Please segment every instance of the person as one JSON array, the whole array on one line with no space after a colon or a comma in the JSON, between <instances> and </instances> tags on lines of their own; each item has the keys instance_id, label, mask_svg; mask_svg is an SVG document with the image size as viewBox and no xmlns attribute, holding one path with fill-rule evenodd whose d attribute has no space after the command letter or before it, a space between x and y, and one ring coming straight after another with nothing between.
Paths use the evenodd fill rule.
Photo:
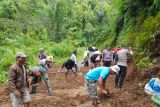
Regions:
<instances>
[{"instance_id":1,"label":"person","mask_svg":"<svg viewBox=\"0 0 160 107\"><path fill-rule=\"evenodd\" d=\"M48 95L51 96L52 94L52 90L50 82L48 78L48 76L46 72L47 72L47 69L43 68L45 67L39 66L34 66L36 67L32 67L31 70L30 68L28 73L29 77L29 85L32 85L31 94L37 93L37 86L39 82L43 79L44 82L46 86L48 91Z\"/></svg>"},{"instance_id":2,"label":"person","mask_svg":"<svg viewBox=\"0 0 160 107\"><path fill-rule=\"evenodd\" d=\"M53 63L55 63L53 60L53 56L51 55L49 56L45 59L40 60L39 63L40 61L40 66L46 69L46 70L50 69L53 65Z\"/></svg>"},{"instance_id":3,"label":"person","mask_svg":"<svg viewBox=\"0 0 160 107\"><path fill-rule=\"evenodd\" d=\"M85 52L84 51L83 60L85 60L81 63L84 64L84 67L89 67L89 52L87 48Z\"/></svg>"},{"instance_id":4,"label":"person","mask_svg":"<svg viewBox=\"0 0 160 107\"><path fill-rule=\"evenodd\" d=\"M76 72L78 71L77 60L77 51L73 51L73 54L72 54L70 59L75 62L75 66L74 64Z\"/></svg>"},{"instance_id":5,"label":"person","mask_svg":"<svg viewBox=\"0 0 160 107\"><path fill-rule=\"evenodd\" d=\"M90 59L91 65L91 69L96 68L101 59L100 56L101 56L101 52L99 51L95 51L93 55L92 55Z\"/></svg>"},{"instance_id":6,"label":"person","mask_svg":"<svg viewBox=\"0 0 160 107\"><path fill-rule=\"evenodd\" d=\"M128 48L127 50L125 45L122 45L121 50L118 51L117 54L118 59L117 64L120 68L120 70L119 75L116 76L115 81L115 88L119 88L121 90L123 83L125 77L127 72L127 56L128 54L133 55L133 53L130 47L129 51Z\"/></svg>"},{"instance_id":7,"label":"person","mask_svg":"<svg viewBox=\"0 0 160 107\"><path fill-rule=\"evenodd\" d=\"M118 59L117 52L122 49L118 47L114 49L113 54L113 61L116 62L117 62Z\"/></svg>"},{"instance_id":8,"label":"person","mask_svg":"<svg viewBox=\"0 0 160 107\"><path fill-rule=\"evenodd\" d=\"M149 82L145 85L144 89L147 94L152 95L151 98L151 100L155 103L156 107L160 107L160 79L158 78L151 78Z\"/></svg>"},{"instance_id":9,"label":"person","mask_svg":"<svg viewBox=\"0 0 160 107\"><path fill-rule=\"evenodd\" d=\"M110 65L111 67L111 63L113 59L113 54L111 50L111 47L110 46L102 52L102 58L103 66L109 67Z\"/></svg>"},{"instance_id":10,"label":"person","mask_svg":"<svg viewBox=\"0 0 160 107\"><path fill-rule=\"evenodd\" d=\"M88 49L90 52L94 52L98 50L95 46L91 46L93 47L89 47Z\"/></svg>"},{"instance_id":11,"label":"person","mask_svg":"<svg viewBox=\"0 0 160 107\"><path fill-rule=\"evenodd\" d=\"M119 66L115 65L114 66L108 67L99 67L95 68L90 71L85 75L86 83L88 88L89 96L90 96L92 100L92 105L93 103L94 107L98 107L98 103L97 88L97 82L98 84L98 85L104 94L108 95L109 93L108 89L106 88L105 87L106 80L109 75L113 75L114 74L118 75L119 70L120 70Z\"/></svg>"},{"instance_id":12,"label":"person","mask_svg":"<svg viewBox=\"0 0 160 107\"><path fill-rule=\"evenodd\" d=\"M48 73L47 72L51 69L54 62L53 61L53 56L49 55L51 56L49 56L45 59L40 60L40 62L39 66L41 70L40 69L41 75L41 76L45 82L45 83L47 87L49 97L52 93L52 88L50 84L49 78L48 77ZM42 69L42 73L41 71Z\"/></svg>"},{"instance_id":13,"label":"person","mask_svg":"<svg viewBox=\"0 0 160 107\"><path fill-rule=\"evenodd\" d=\"M37 57L39 61L40 60L48 58L47 57L45 53L44 54L44 49L41 48L39 53Z\"/></svg>"},{"instance_id":14,"label":"person","mask_svg":"<svg viewBox=\"0 0 160 107\"><path fill-rule=\"evenodd\" d=\"M77 77L76 72L76 70L75 70L76 68L75 67L75 62L73 60L69 59L65 62L64 62L61 68L58 72L59 72L63 71L61 70L64 69L65 75L65 79L64 83L66 83L67 79L67 76L70 71L74 73L74 77L76 81L76 75ZM72 69L74 68L75 68L75 69Z\"/></svg>"},{"instance_id":15,"label":"person","mask_svg":"<svg viewBox=\"0 0 160 107\"><path fill-rule=\"evenodd\" d=\"M94 47L90 47L88 48L89 54L89 59L93 56L95 51L99 51L98 50L97 48L93 46ZM89 62L90 63L91 63L90 59Z\"/></svg>"},{"instance_id":16,"label":"person","mask_svg":"<svg viewBox=\"0 0 160 107\"><path fill-rule=\"evenodd\" d=\"M18 52L16 55L16 62L13 64L11 66L9 70L9 78L8 83L11 97L12 105L14 107L20 107L22 103L24 107L29 107L30 97L28 86L27 82L28 80L26 69L27 69L25 65L25 60L27 56L22 52Z\"/></svg>"}]
</instances>

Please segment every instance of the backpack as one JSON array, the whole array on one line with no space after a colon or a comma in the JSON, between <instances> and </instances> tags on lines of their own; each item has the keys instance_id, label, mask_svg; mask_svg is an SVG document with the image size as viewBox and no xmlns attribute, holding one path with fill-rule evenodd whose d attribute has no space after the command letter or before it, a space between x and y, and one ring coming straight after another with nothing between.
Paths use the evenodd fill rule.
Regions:
<instances>
[{"instance_id":1,"label":"backpack","mask_svg":"<svg viewBox=\"0 0 160 107\"><path fill-rule=\"evenodd\" d=\"M35 71L34 73L33 71L33 75L37 77L39 77L41 75L39 71Z\"/></svg>"},{"instance_id":2,"label":"backpack","mask_svg":"<svg viewBox=\"0 0 160 107\"><path fill-rule=\"evenodd\" d=\"M114 55L116 55L119 50L121 50L121 48L115 48L113 54Z\"/></svg>"},{"instance_id":3,"label":"backpack","mask_svg":"<svg viewBox=\"0 0 160 107\"><path fill-rule=\"evenodd\" d=\"M114 59L115 62L119 61L118 60L118 54L115 54Z\"/></svg>"},{"instance_id":4,"label":"backpack","mask_svg":"<svg viewBox=\"0 0 160 107\"><path fill-rule=\"evenodd\" d=\"M30 70L30 75L32 75L32 74L37 77L41 75L40 71L40 67L32 67Z\"/></svg>"},{"instance_id":5,"label":"backpack","mask_svg":"<svg viewBox=\"0 0 160 107\"><path fill-rule=\"evenodd\" d=\"M111 59L112 55L113 54L109 51L105 50L104 53L104 59Z\"/></svg>"}]
</instances>

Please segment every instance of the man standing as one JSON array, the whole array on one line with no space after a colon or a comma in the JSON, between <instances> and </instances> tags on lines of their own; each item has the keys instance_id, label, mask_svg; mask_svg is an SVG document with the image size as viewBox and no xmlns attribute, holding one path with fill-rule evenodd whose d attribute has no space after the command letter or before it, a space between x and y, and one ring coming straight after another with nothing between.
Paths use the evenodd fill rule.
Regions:
<instances>
[{"instance_id":1,"label":"man standing","mask_svg":"<svg viewBox=\"0 0 160 107\"><path fill-rule=\"evenodd\" d=\"M111 63L113 59L113 54L111 50L111 49L110 45L108 48L103 51L102 56L103 66L109 67L110 65L111 67Z\"/></svg>"},{"instance_id":2,"label":"man standing","mask_svg":"<svg viewBox=\"0 0 160 107\"><path fill-rule=\"evenodd\" d=\"M39 61L40 60L45 59L47 58L44 52L44 49L41 48L39 53L37 57Z\"/></svg>"},{"instance_id":3,"label":"man standing","mask_svg":"<svg viewBox=\"0 0 160 107\"><path fill-rule=\"evenodd\" d=\"M81 63L84 64L84 67L89 67L89 52L87 48L84 53L83 58L84 61Z\"/></svg>"},{"instance_id":4,"label":"man standing","mask_svg":"<svg viewBox=\"0 0 160 107\"><path fill-rule=\"evenodd\" d=\"M78 71L77 60L77 51L74 51L72 55L71 56L71 60L75 62L75 67L76 73Z\"/></svg>"},{"instance_id":5,"label":"man standing","mask_svg":"<svg viewBox=\"0 0 160 107\"><path fill-rule=\"evenodd\" d=\"M133 55L133 53L130 47L129 51L128 48L127 50L125 45L122 45L121 50L120 49L117 53L118 59L117 64L120 68L120 70L119 75L116 76L115 81L115 85L116 89L117 87L121 89L123 84L123 82L127 72L127 55Z\"/></svg>"},{"instance_id":6,"label":"man standing","mask_svg":"<svg viewBox=\"0 0 160 107\"><path fill-rule=\"evenodd\" d=\"M17 52L16 58L16 62L12 65L11 66L9 70L9 82L8 80L10 92L12 104L13 107L20 107L20 104L23 104L24 106L25 107L29 107L30 98L28 86L27 82L27 78L26 69L24 65L26 56L23 52L19 52L18 54Z\"/></svg>"},{"instance_id":7,"label":"man standing","mask_svg":"<svg viewBox=\"0 0 160 107\"><path fill-rule=\"evenodd\" d=\"M107 95L109 94L108 89L105 88L105 86L106 80L109 75L118 74L119 70L120 70L119 66L115 65L111 67L98 67L93 69L87 73L85 77L87 86L88 88L89 96L90 96L92 100L92 105L93 103L94 107L98 107L98 101L97 103L98 98L97 93L97 83L98 81L98 86L99 86L101 90L102 88L103 93Z\"/></svg>"}]
</instances>

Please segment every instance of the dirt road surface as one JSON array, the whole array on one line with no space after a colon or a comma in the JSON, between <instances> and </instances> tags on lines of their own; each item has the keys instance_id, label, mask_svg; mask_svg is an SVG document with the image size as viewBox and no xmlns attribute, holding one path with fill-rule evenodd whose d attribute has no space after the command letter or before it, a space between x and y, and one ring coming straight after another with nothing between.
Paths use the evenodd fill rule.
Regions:
<instances>
[{"instance_id":1,"label":"dirt road surface","mask_svg":"<svg viewBox=\"0 0 160 107\"><path fill-rule=\"evenodd\" d=\"M93 107L91 102L88 96L88 93L85 84L84 75L85 77L86 72L88 72L89 68L81 68L79 73L78 74L78 78L79 82L78 82L73 79L73 75L71 74L68 75L68 80L66 84L64 82L64 74L62 73L56 73L57 69L59 69L60 68L56 67L49 73L49 78L54 91L52 96L48 96L45 86L43 82L40 83L38 87L38 93L36 94L32 94L31 97L31 107ZM100 100L103 102L98 106L101 107L153 107L153 105L151 101L150 100L150 96L146 94L145 93L143 88L145 84L138 82L132 78L132 72L133 66L132 64L128 67L128 71L127 76L125 79L124 86L122 90L121 91L117 89L114 88L114 76L110 76L107 80L106 85L109 88L111 95L109 98L105 97L100 94ZM1 85L0 86L0 107L11 107L11 104L9 92L8 92L6 83Z\"/></svg>"}]
</instances>

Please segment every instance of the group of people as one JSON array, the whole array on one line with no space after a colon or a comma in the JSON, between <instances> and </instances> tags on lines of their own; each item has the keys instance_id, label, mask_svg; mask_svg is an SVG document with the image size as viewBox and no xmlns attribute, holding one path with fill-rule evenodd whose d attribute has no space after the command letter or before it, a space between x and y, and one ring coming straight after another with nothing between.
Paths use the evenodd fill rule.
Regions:
<instances>
[{"instance_id":1,"label":"group of people","mask_svg":"<svg viewBox=\"0 0 160 107\"><path fill-rule=\"evenodd\" d=\"M51 96L53 91L48 77L48 72L50 71L52 67L54 62L53 60L53 56L46 56L45 52L44 54L44 49L40 49L40 51L38 55L37 56L38 62L39 60L39 65L37 66L35 66L29 69L25 66L25 60L27 56L22 52L18 52L16 55L16 62L13 64L11 66L9 70L9 82L8 80L10 92L13 107L19 107L22 103L24 106L25 107L29 107L30 98L30 94L38 93L37 92L37 87L39 82L43 79L44 82L48 91L48 95ZM74 51L70 58L65 62L63 63L62 68L57 72L61 72L62 69L65 69L65 83L67 79L68 72L71 71L74 73L75 81L77 76L76 72L78 71L77 60L77 51Z\"/></svg>"},{"instance_id":2,"label":"group of people","mask_svg":"<svg viewBox=\"0 0 160 107\"><path fill-rule=\"evenodd\" d=\"M128 55L133 55L131 48L127 49L125 45L121 45L123 46L121 48L117 48L113 51L112 51L110 46L105 49L106 50L100 51L99 51L95 48L94 47L91 53L88 49L87 49L84 54L84 67L88 67L90 62L91 66L91 70L89 70L85 76L86 84L88 88L89 95L91 98L93 103L92 103L94 107L98 107L98 103L97 86L101 89L104 94L109 95L109 89L105 87L106 79L107 79L109 75L116 75L115 80L115 88L122 89L123 84L127 71L127 59ZM16 62L10 67L9 72L9 87L11 94L12 106L15 107L19 107L20 103L24 105L24 107L29 107L30 97L30 93L32 94L37 92L36 88L39 82L43 79L48 91L48 95L52 95L52 90L53 92L51 85L49 81L48 74L47 72L52 68L53 60L53 56L46 56L43 49L41 49L40 52L37 57L39 61L39 65L31 68L29 70L25 65L25 60L27 56L22 52L18 52L16 56ZM64 71L65 75L65 84L67 80L67 76L70 71L73 72L75 80L76 80L77 73L78 69L77 60L77 51L75 50L71 56L67 61L62 64L61 68L58 72ZM151 98L155 100L155 96ZM99 67L97 67L99 63L100 63ZM31 89L29 90L30 85Z\"/></svg>"},{"instance_id":3,"label":"group of people","mask_svg":"<svg viewBox=\"0 0 160 107\"><path fill-rule=\"evenodd\" d=\"M90 56L91 70L87 73L85 77L87 86L88 88L89 96L90 96L92 100L92 105L93 103L94 107L98 107L98 101L97 88L97 84L102 91L105 95L109 95L109 91L108 88L105 88L106 79L107 79L109 75L113 75L114 74L116 75L115 82L115 88L117 88L121 90L123 85L123 82L127 72L127 56L129 55L133 55L133 53L131 49L127 49L125 45L121 45L123 46L121 48L117 48L113 51L112 51L110 46L105 49L106 50L101 51L97 51L97 50ZM97 66L100 62L100 67L97 67Z\"/></svg>"},{"instance_id":4,"label":"group of people","mask_svg":"<svg viewBox=\"0 0 160 107\"><path fill-rule=\"evenodd\" d=\"M53 56L46 56L44 52L44 49L40 49L40 52L37 57L39 61L39 65L31 68L29 70L25 65L25 60L27 56L22 52L17 53L16 58L16 62L10 67L9 74L9 87L11 92L11 96L12 102L13 107L17 107L22 103L23 103L25 107L29 107L30 95L37 92L37 86L39 82L43 79L48 91L48 95L52 95L52 91L53 91L48 77L48 73L47 72L51 69L53 62ZM117 79L116 86L122 87L123 79L125 71L124 67L120 67L123 66L127 66L123 63L125 63L127 56L129 52L126 48L124 51L122 46L121 50L122 52L118 51L121 53L119 55L117 52L118 58L118 64L120 65L115 65L110 67L111 63L112 62L110 62L113 56L112 54L110 55L109 56L107 52L111 52L111 48L110 47L103 51L102 53L99 51L94 47L91 53L90 54L88 50L87 49L84 55L84 64L85 66L89 66L89 61L87 60L91 59L90 63L91 63L92 67L91 68L92 70L87 73L85 77L86 79L86 83L88 87L89 93L91 96L91 98L97 98L96 85L97 80L100 83L99 86L103 91L103 93L108 94L108 92L105 88L105 81L109 74L117 74ZM69 74L70 70L74 75L75 80L76 80L78 68L77 61L77 50L75 50L69 59L65 62L63 64L58 72L64 71L65 75L64 79L66 84L68 72ZM103 61L103 67L97 67L97 64L100 60ZM96 106L97 104L97 100L93 100L94 105ZM112 57L108 59L107 55L108 56ZM32 89L29 90L28 87ZM121 76L122 73L122 78Z\"/></svg>"},{"instance_id":5,"label":"group of people","mask_svg":"<svg viewBox=\"0 0 160 107\"><path fill-rule=\"evenodd\" d=\"M95 68L99 65L98 64L102 66L109 67L112 65L113 65L117 64L120 68L120 70L119 75L116 76L115 83L115 87L117 87L121 89L123 84L123 82L127 72L127 64L128 58L126 58L130 55L131 57L133 54L133 52L131 48L127 49L125 45L122 45L121 48L116 48L112 51L111 47L110 46L105 49L101 51L98 51L96 48L93 53L92 51L90 56L90 53L87 49L84 54L84 55L83 59L84 57L84 67L87 65L85 64L89 65L89 61L91 65L91 69Z\"/></svg>"},{"instance_id":6,"label":"group of people","mask_svg":"<svg viewBox=\"0 0 160 107\"><path fill-rule=\"evenodd\" d=\"M53 56L46 56L43 49L41 49L39 55L37 56L39 63L39 65L31 68L29 70L25 65L25 60L27 56L22 52L18 52L16 55L16 62L13 64L11 66L9 70L9 80L8 80L10 92L12 104L13 107L19 107L22 103L24 106L25 107L29 107L30 98L30 94L36 93L37 92L36 88L39 82L43 79L48 91L48 95L51 95L52 93L52 89L51 85L49 81L47 72L51 69L53 62ZM31 88L31 89L28 88L32 87Z\"/></svg>"}]
</instances>

